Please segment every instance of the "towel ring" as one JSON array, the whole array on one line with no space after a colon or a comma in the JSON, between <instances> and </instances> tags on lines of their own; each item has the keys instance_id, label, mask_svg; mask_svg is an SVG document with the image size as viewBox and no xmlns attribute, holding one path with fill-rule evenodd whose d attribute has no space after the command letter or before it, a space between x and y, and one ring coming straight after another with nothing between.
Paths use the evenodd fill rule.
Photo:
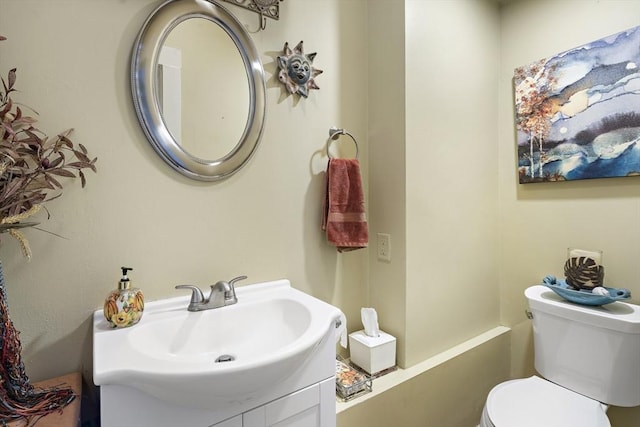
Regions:
<instances>
[{"instance_id":1,"label":"towel ring","mask_svg":"<svg viewBox=\"0 0 640 427\"><path fill-rule=\"evenodd\" d=\"M339 139L340 135L346 135L350 137L353 141L355 145L356 151L355 156L356 160L358 158L359 148L358 144L354 136L350 133L344 129L340 129L335 127L331 127L329 131L329 141L327 142L326 151L327 156L330 160L332 158L330 155L329 150L331 142L335 141Z\"/></svg>"}]
</instances>

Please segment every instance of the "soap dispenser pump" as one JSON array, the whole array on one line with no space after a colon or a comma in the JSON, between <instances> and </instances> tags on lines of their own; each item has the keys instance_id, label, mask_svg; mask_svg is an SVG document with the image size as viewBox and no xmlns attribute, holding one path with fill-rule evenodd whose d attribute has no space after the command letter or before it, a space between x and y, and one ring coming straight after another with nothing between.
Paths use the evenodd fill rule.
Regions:
<instances>
[{"instance_id":1,"label":"soap dispenser pump","mask_svg":"<svg viewBox=\"0 0 640 427\"><path fill-rule=\"evenodd\" d=\"M128 272L134 269L127 267L121 267L122 273L122 277L118 285L118 289L111 291L107 297L104 304L104 314L106 319L112 328L122 328L132 326L139 322L142 316L144 308L144 298L140 289L136 288L132 288L130 279L128 277Z\"/></svg>"}]
</instances>

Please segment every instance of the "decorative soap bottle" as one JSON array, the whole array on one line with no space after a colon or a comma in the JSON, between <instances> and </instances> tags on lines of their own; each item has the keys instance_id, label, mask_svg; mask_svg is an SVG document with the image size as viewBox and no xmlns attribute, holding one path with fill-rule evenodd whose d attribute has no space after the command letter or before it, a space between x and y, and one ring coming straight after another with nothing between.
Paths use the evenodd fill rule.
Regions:
<instances>
[{"instance_id":1,"label":"decorative soap bottle","mask_svg":"<svg viewBox=\"0 0 640 427\"><path fill-rule=\"evenodd\" d=\"M106 319L112 328L122 328L132 326L139 322L142 316L144 308L144 298L140 289L131 287L131 282L127 275L128 272L134 269L126 267L121 267L122 271L122 277L118 285L118 289L110 292L105 301L104 306L104 314Z\"/></svg>"}]
</instances>

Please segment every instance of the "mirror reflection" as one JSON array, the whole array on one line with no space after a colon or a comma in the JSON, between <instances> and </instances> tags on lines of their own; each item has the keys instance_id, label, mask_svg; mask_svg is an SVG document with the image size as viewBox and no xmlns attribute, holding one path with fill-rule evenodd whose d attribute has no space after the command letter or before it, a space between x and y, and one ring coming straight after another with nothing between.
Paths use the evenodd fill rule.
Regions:
<instances>
[{"instance_id":1,"label":"mirror reflection","mask_svg":"<svg viewBox=\"0 0 640 427\"><path fill-rule=\"evenodd\" d=\"M243 60L234 42L220 26L206 19L200 18L192 18L182 22L172 29L163 43L158 62L158 99L164 122L175 140L187 152L195 157L203 159L218 159L230 152L242 137L249 113L249 88Z\"/></svg>"},{"instance_id":2,"label":"mirror reflection","mask_svg":"<svg viewBox=\"0 0 640 427\"><path fill-rule=\"evenodd\" d=\"M155 151L169 166L189 178L205 181L215 181L227 178L247 164L256 150L263 132L266 106L266 89L264 71L259 54L249 35L240 22L224 8L213 2L198 0L171 0L160 5L146 20L134 44L131 65L131 86L133 102L141 127Z\"/></svg>"}]
</instances>

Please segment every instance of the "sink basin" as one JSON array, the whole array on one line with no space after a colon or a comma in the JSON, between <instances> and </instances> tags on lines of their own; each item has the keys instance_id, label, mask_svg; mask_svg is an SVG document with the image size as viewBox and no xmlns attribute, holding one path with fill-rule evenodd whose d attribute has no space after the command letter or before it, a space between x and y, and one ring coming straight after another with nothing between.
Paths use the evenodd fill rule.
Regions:
<instances>
[{"instance_id":1,"label":"sink basin","mask_svg":"<svg viewBox=\"0 0 640 427\"><path fill-rule=\"evenodd\" d=\"M321 341L334 329L341 312L336 308L293 288L287 279L237 287L238 304L199 312L188 312L189 295L147 303L141 321L133 327L121 329L110 329L101 310L94 312L94 381L96 385L119 385L133 387L159 399L184 406L212 409L243 402L263 392L279 382L296 373Z\"/></svg>"}]
</instances>

